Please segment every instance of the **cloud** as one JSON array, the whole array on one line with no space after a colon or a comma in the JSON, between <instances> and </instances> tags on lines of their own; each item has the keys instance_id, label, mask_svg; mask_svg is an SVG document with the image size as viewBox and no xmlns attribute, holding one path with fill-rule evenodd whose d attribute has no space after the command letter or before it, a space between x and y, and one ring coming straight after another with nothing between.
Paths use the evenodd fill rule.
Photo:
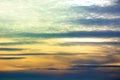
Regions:
<instances>
[{"instance_id":1,"label":"cloud","mask_svg":"<svg viewBox=\"0 0 120 80\"><path fill-rule=\"evenodd\" d=\"M26 57L0 57L0 60L13 60L20 59L24 59Z\"/></svg>"},{"instance_id":2,"label":"cloud","mask_svg":"<svg viewBox=\"0 0 120 80\"><path fill-rule=\"evenodd\" d=\"M77 5L77 6L81 5L79 6L90 6L94 5L101 6L109 6L114 4L114 0L96 0L92 1L88 0L81 1L83 0L67 0L69 1L66 0L67 4L71 4L73 6Z\"/></svg>"},{"instance_id":3,"label":"cloud","mask_svg":"<svg viewBox=\"0 0 120 80\"><path fill-rule=\"evenodd\" d=\"M81 19L71 20L70 22L74 24L83 25L90 25L103 26L105 25L110 26L116 26L120 25L120 19L119 18L117 19L101 19L103 18L99 19L93 19L95 18L91 19ZM69 22L69 21L68 20L68 22Z\"/></svg>"},{"instance_id":4,"label":"cloud","mask_svg":"<svg viewBox=\"0 0 120 80\"><path fill-rule=\"evenodd\" d=\"M109 67L120 67L120 66L116 64L120 62L120 58L119 53L113 53L114 51L113 52L111 48L111 51L107 52L109 53L104 53L100 52L105 55L103 56L98 55L101 53L99 53L97 54L96 52L96 57L94 53L91 53L92 54L94 55L88 56L90 53L89 53L88 52L87 57L85 54L83 59L81 56L81 59L77 58L76 59L76 60L71 61L72 64L79 65L84 65L95 66L93 65L98 66L103 67L101 66L106 67L107 65L107 67L111 66Z\"/></svg>"},{"instance_id":5,"label":"cloud","mask_svg":"<svg viewBox=\"0 0 120 80\"><path fill-rule=\"evenodd\" d=\"M76 53L72 54L74 53L68 53L60 52L58 53L28 53L16 54L0 54L0 56L69 56L72 55L70 56L75 55L79 55L84 53Z\"/></svg>"},{"instance_id":6,"label":"cloud","mask_svg":"<svg viewBox=\"0 0 120 80\"><path fill-rule=\"evenodd\" d=\"M84 44L91 45L116 45L117 46L118 45L119 47L120 43L120 42L64 42L66 43L61 43L57 45L63 46L67 46L80 45L86 45Z\"/></svg>"},{"instance_id":7,"label":"cloud","mask_svg":"<svg viewBox=\"0 0 120 80\"><path fill-rule=\"evenodd\" d=\"M103 68L120 68L120 66L112 65L76 65L72 67L67 70L77 70L86 69L90 69Z\"/></svg>"},{"instance_id":8,"label":"cloud","mask_svg":"<svg viewBox=\"0 0 120 80\"><path fill-rule=\"evenodd\" d=\"M56 33L59 29L59 27L51 27L54 26L60 26L60 25L55 23L55 22L60 20L63 19L66 14L66 13L62 12L64 13L61 14L60 10L64 10L63 11L67 9L66 4L64 4L64 0L59 1L55 0L51 0L47 1L37 0L33 1L29 0L26 1L22 0L18 1L14 0L8 1L9 0L5 0L0 3L1 7L0 5L0 10L3 10L0 13L0 30L1 28L3 32L19 32L23 31L28 32L49 32L57 30ZM4 29L3 27L4 25Z\"/></svg>"},{"instance_id":9,"label":"cloud","mask_svg":"<svg viewBox=\"0 0 120 80\"><path fill-rule=\"evenodd\" d=\"M103 7L97 6L75 6L71 8L73 10L78 13L80 13L82 9L84 12L94 13L98 13L97 14L101 13L101 15L106 14L111 14L115 16L115 15L119 15L120 11L120 6L118 5L113 5L111 6L107 6Z\"/></svg>"},{"instance_id":10,"label":"cloud","mask_svg":"<svg viewBox=\"0 0 120 80\"><path fill-rule=\"evenodd\" d=\"M119 5L120 1L120 0L115 0L116 5Z\"/></svg>"},{"instance_id":11,"label":"cloud","mask_svg":"<svg viewBox=\"0 0 120 80\"><path fill-rule=\"evenodd\" d=\"M86 69L89 70L90 69L103 68L120 68L120 66L112 65L75 65L69 68L65 69L52 68L45 68L42 70L57 70L55 71L62 70L79 70L84 69L82 70ZM41 68L40 68L41 70L43 69Z\"/></svg>"},{"instance_id":12,"label":"cloud","mask_svg":"<svg viewBox=\"0 0 120 80\"><path fill-rule=\"evenodd\" d=\"M59 33L25 33L11 34L12 35L6 34L5 34L0 37L5 37L3 36L8 37L14 37L12 36L17 37L19 37L26 38L24 37L28 38L26 37L35 38L58 38L73 37L101 37L105 38L110 37L120 37L120 32L118 31L71 31L73 32Z\"/></svg>"},{"instance_id":13,"label":"cloud","mask_svg":"<svg viewBox=\"0 0 120 80\"><path fill-rule=\"evenodd\" d=\"M110 29L112 25L112 27L113 29L117 27L119 27L120 23L120 18L119 20L120 14L119 16L120 12L120 9L119 0L116 0L112 3L115 5L105 6L99 6L95 5L87 6L80 6L82 5L77 6L73 6L69 9L73 12L72 13L76 14L74 16L74 17L67 19L65 22L72 25L83 25L85 27L89 27L93 28L93 27L97 28L99 25L99 27L108 26Z\"/></svg>"},{"instance_id":14,"label":"cloud","mask_svg":"<svg viewBox=\"0 0 120 80\"><path fill-rule=\"evenodd\" d=\"M24 1L25 0L17 1L14 0L10 1L6 0L1 2L1 9L5 9L0 13L1 14L0 18L1 24L0 31L7 33L26 32L35 32L39 33L39 32L43 33L48 32L52 33L53 32L64 32L77 30L81 30L79 27L75 28L75 27L71 29L71 26L76 26L77 21L76 20L72 22L76 24L70 24L65 21L68 20L74 20L74 18L78 18L81 19L81 15L83 19L85 19L87 15L87 17L94 17L94 14L93 16L89 15L92 13L90 12L95 12L97 15L98 13L103 11L101 10L111 12L116 12L114 11L110 11L113 10L120 11L120 10L116 10L118 9L117 5L115 8L111 8L110 6L114 6L116 5L105 6L103 7L97 6L97 4L102 5L102 4L106 5L106 3L108 3L113 4L114 2L113 0L99 1L96 0L95 2L91 1L90 0L91 5L93 3L96 5L92 6L94 5L87 7L89 6L81 6L75 5L75 7L72 6L74 5L70 5L65 3L67 0L58 1L56 0L44 1L43 0L41 4L41 0L31 1L32 0ZM95 25L98 24L105 25L109 22L111 23L107 25L111 25L113 23L114 27L118 21L113 22L109 20L104 22L102 23L101 21L97 20L98 23L94 23L94 22L89 23L91 25L91 24ZM78 2L71 1L74 3L79 3L77 2L84 3L85 5L89 5L85 3L87 2L85 1L74 0ZM86 21L82 20L83 22L81 23L85 25L83 28L87 27L84 23L87 23ZM109 17L109 15L105 15L105 17ZM91 26L91 29L97 27L93 27ZM78 11L79 13L74 13ZM64 22L62 23L57 23L59 22ZM106 9L101 9L101 8L105 8ZM86 1L89 2L89 0ZM95 11L96 11L98 12L96 13ZM12 23L11 25L9 24ZM118 26L119 28L119 23ZM47 5L49 6L46 6ZM9 7L6 7L7 6ZM79 11L80 9L80 12ZM5 27L2 27L3 26Z\"/></svg>"},{"instance_id":15,"label":"cloud","mask_svg":"<svg viewBox=\"0 0 120 80\"><path fill-rule=\"evenodd\" d=\"M43 34L39 34L29 33L25 33L24 35L24 33L19 36L28 37L37 37L50 38L54 38L67 37L120 37L119 33L120 35L120 32L118 31L72 31L74 32L60 33L54 33L46 34L48 33Z\"/></svg>"},{"instance_id":16,"label":"cloud","mask_svg":"<svg viewBox=\"0 0 120 80\"><path fill-rule=\"evenodd\" d=\"M8 45L6 46L11 45L20 45L29 44L33 44L42 43L44 42L31 42L33 41L29 42L24 42L26 41L22 42L4 42L0 43L0 45Z\"/></svg>"},{"instance_id":17,"label":"cloud","mask_svg":"<svg viewBox=\"0 0 120 80\"><path fill-rule=\"evenodd\" d=\"M45 68L48 70L59 70L61 69L55 68Z\"/></svg>"},{"instance_id":18,"label":"cloud","mask_svg":"<svg viewBox=\"0 0 120 80\"><path fill-rule=\"evenodd\" d=\"M25 49L19 48L0 48L0 51L21 51Z\"/></svg>"},{"instance_id":19,"label":"cloud","mask_svg":"<svg viewBox=\"0 0 120 80\"><path fill-rule=\"evenodd\" d=\"M84 70L80 71L80 70L75 72L75 71L72 73L69 72L69 71L66 73L56 74L60 72L58 71L56 71L54 70L54 74L50 74L53 73L52 70L50 73L48 70L48 73L44 73L40 72L42 73L32 72L22 72L24 71L18 72L0 72L0 79L6 80L10 79L8 80L17 80L15 79L20 80L22 79L23 80L29 79L27 80L42 80L40 79L49 80L67 80L65 79L70 80L79 80L77 79L84 80L119 80L120 76L119 78L119 74L120 72L117 70L109 70L111 69L103 70L93 70L93 69L91 70L88 69ZM113 76L114 75L116 76Z\"/></svg>"}]
</instances>

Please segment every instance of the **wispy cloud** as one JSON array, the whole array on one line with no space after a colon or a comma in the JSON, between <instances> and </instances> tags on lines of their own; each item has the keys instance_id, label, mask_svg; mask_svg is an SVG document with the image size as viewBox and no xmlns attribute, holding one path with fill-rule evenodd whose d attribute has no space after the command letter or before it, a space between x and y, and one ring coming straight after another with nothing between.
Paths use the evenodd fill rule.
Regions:
<instances>
[{"instance_id":1,"label":"wispy cloud","mask_svg":"<svg viewBox=\"0 0 120 80\"><path fill-rule=\"evenodd\" d=\"M76 65L72 67L67 70L77 70L86 69L90 69L103 68L120 68L120 66L112 65Z\"/></svg>"},{"instance_id":2,"label":"wispy cloud","mask_svg":"<svg viewBox=\"0 0 120 80\"><path fill-rule=\"evenodd\" d=\"M68 53L60 52L58 53L28 53L16 54L0 54L0 56L69 56L72 55L70 56L75 55L85 54L83 53Z\"/></svg>"},{"instance_id":3,"label":"wispy cloud","mask_svg":"<svg viewBox=\"0 0 120 80\"><path fill-rule=\"evenodd\" d=\"M14 45L21 45L28 44L32 44L43 43L41 42L34 42L30 41L28 42L25 41L21 42L1 42L0 45L7 45L5 46Z\"/></svg>"},{"instance_id":4,"label":"wispy cloud","mask_svg":"<svg viewBox=\"0 0 120 80\"><path fill-rule=\"evenodd\" d=\"M119 47L120 43L120 42L64 42L66 43L61 43L57 45L63 46L67 46L80 45L116 45L117 46L118 45Z\"/></svg>"},{"instance_id":5,"label":"wispy cloud","mask_svg":"<svg viewBox=\"0 0 120 80\"><path fill-rule=\"evenodd\" d=\"M110 26L116 26L120 25L120 19L119 18L117 19L96 19L92 18L94 19L82 19L72 20L71 23L81 25L90 25L103 26L105 25ZM68 22L69 22L69 21L68 20Z\"/></svg>"},{"instance_id":6,"label":"wispy cloud","mask_svg":"<svg viewBox=\"0 0 120 80\"><path fill-rule=\"evenodd\" d=\"M58 38L73 37L102 37L104 38L107 37L105 38L110 37L120 37L119 33L120 35L120 32L118 31L72 31L72 32L58 33L21 33L8 35L8 34L1 35L1 37L22 37L20 38L24 37L23 38L25 37L28 38L26 37L30 38L28 37L33 38Z\"/></svg>"},{"instance_id":7,"label":"wispy cloud","mask_svg":"<svg viewBox=\"0 0 120 80\"><path fill-rule=\"evenodd\" d=\"M117 5L107 6L103 7L97 6L92 5L94 6L75 6L71 8L73 10L78 13L82 12L80 11L83 10L83 12L87 12L99 14L100 12L102 16L104 14L110 14L108 15L113 14L111 15L115 16L119 15L120 11L120 7L119 4L115 4ZM91 17L92 17L92 16L91 15ZM104 17L105 17L105 16L104 15Z\"/></svg>"},{"instance_id":8,"label":"wispy cloud","mask_svg":"<svg viewBox=\"0 0 120 80\"><path fill-rule=\"evenodd\" d=\"M58 0L4 0L0 0L0 39L0 54L0 80L16 80L14 79L21 80L66 80L119 80L120 78L119 73L120 75L120 54L119 56L120 50L120 32L119 28L120 22L120 0ZM61 40L67 38L71 39L76 38L87 38L80 43L80 39L77 40L79 41L67 42ZM103 39L101 43L93 38L100 38L105 39L112 38L111 42L107 41L105 43ZM61 72L64 73L59 75L55 73ZM93 42L88 39L88 38L92 38ZM52 75L53 72L56 75ZM114 39L117 38L117 40ZM54 76L57 75L57 77Z\"/></svg>"},{"instance_id":9,"label":"wispy cloud","mask_svg":"<svg viewBox=\"0 0 120 80\"><path fill-rule=\"evenodd\" d=\"M25 57L0 57L0 60L12 60L21 59L25 59Z\"/></svg>"},{"instance_id":10,"label":"wispy cloud","mask_svg":"<svg viewBox=\"0 0 120 80\"><path fill-rule=\"evenodd\" d=\"M25 49L19 48L0 48L0 51L21 51Z\"/></svg>"}]
</instances>

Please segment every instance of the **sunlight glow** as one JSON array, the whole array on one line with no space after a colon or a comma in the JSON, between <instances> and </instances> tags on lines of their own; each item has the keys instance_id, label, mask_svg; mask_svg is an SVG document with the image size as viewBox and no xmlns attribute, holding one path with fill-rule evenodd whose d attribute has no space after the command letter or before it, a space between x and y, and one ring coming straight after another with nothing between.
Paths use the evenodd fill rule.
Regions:
<instances>
[{"instance_id":1,"label":"sunlight glow","mask_svg":"<svg viewBox=\"0 0 120 80\"><path fill-rule=\"evenodd\" d=\"M97 38L65 38L64 41L67 42L111 42L113 40L109 39L105 39L99 38L101 39Z\"/></svg>"}]
</instances>

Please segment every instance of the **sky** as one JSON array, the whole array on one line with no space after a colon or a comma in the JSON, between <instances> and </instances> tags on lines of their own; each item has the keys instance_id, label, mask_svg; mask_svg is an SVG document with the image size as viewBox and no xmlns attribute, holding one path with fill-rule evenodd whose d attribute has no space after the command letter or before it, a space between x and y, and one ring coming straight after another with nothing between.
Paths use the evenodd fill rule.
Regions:
<instances>
[{"instance_id":1,"label":"sky","mask_svg":"<svg viewBox=\"0 0 120 80\"><path fill-rule=\"evenodd\" d=\"M47 80L78 80L119 80L120 68L120 25L120 0L59 0L61 1L55 0L0 0L0 80L28 80L38 80L42 79Z\"/></svg>"}]
</instances>

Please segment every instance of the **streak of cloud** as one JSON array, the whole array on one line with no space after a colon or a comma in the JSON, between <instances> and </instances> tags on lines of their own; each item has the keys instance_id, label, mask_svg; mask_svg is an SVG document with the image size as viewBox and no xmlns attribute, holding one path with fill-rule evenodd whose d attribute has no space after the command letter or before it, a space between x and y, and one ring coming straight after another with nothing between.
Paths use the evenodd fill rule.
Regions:
<instances>
[{"instance_id":1,"label":"streak of cloud","mask_svg":"<svg viewBox=\"0 0 120 80\"><path fill-rule=\"evenodd\" d=\"M25 59L24 57L0 57L0 60L14 60Z\"/></svg>"},{"instance_id":2,"label":"streak of cloud","mask_svg":"<svg viewBox=\"0 0 120 80\"><path fill-rule=\"evenodd\" d=\"M0 51L21 51L25 49L19 48L0 48Z\"/></svg>"}]
</instances>

